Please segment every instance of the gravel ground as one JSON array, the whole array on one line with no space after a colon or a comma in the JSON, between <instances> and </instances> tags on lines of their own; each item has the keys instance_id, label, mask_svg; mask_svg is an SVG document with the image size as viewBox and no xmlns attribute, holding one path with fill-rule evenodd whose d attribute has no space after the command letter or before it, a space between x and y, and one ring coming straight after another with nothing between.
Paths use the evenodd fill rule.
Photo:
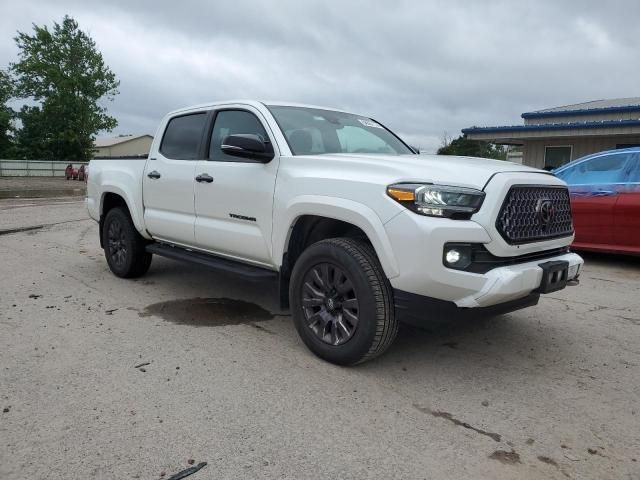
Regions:
<instances>
[{"instance_id":1,"label":"gravel ground","mask_svg":"<svg viewBox=\"0 0 640 480\"><path fill-rule=\"evenodd\" d=\"M426 331L405 327L386 356L355 368L338 368L311 356L298 338L287 313L278 310L271 287L156 258L147 277L133 281L117 279L109 272L98 244L96 223L86 218L82 201L0 201L0 409L0 479L166 478L194 464L209 463L188 479L302 478L407 479L514 478L640 479L640 260L589 254L581 285L545 296L537 307L494 318L435 325Z\"/></svg>"}]
</instances>

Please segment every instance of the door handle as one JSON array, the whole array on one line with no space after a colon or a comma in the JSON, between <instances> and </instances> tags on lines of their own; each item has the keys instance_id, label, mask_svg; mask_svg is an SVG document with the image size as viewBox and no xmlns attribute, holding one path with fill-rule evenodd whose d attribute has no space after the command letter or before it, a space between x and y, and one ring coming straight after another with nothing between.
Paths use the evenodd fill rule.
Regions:
<instances>
[{"instance_id":1,"label":"door handle","mask_svg":"<svg viewBox=\"0 0 640 480\"><path fill-rule=\"evenodd\" d=\"M155 170L148 173L147 176L152 179L159 179L161 176L161 174Z\"/></svg>"},{"instance_id":2,"label":"door handle","mask_svg":"<svg viewBox=\"0 0 640 480\"><path fill-rule=\"evenodd\" d=\"M611 190L605 190L599 189L601 190L597 190L594 192L594 196L612 196L616 194L617 193Z\"/></svg>"},{"instance_id":3,"label":"door handle","mask_svg":"<svg viewBox=\"0 0 640 480\"><path fill-rule=\"evenodd\" d=\"M215 179L206 173L202 173L204 174L200 174L195 177L195 180L200 183L204 182L208 183L212 183L214 180Z\"/></svg>"}]
</instances>

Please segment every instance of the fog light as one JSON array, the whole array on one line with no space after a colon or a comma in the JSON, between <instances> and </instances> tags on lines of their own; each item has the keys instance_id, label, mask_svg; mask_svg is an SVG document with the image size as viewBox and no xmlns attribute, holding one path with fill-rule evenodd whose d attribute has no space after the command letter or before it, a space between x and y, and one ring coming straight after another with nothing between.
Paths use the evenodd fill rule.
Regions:
<instances>
[{"instance_id":1,"label":"fog light","mask_svg":"<svg viewBox=\"0 0 640 480\"><path fill-rule=\"evenodd\" d=\"M467 268L472 262L472 248L471 244L448 243L444 245L443 258L443 262L446 267L454 269L463 270Z\"/></svg>"},{"instance_id":2,"label":"fog light","mask_svg":"<svg viewBox=\"0 0 640 480\"><path fill-rule=\"evenodd\" d=\"M460 260L461 256L460 252L454 249L452 249L448 251L447 250L445 258L447 263L451 264L455 264L456 263Z\"/></svg>"}]
</instances>

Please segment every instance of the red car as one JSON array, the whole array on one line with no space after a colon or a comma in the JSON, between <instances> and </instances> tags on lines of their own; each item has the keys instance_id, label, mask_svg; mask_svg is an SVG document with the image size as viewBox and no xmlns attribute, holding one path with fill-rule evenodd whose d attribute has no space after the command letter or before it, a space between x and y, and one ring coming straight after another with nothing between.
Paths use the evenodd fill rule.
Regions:
<instances>
[{"instance_id":1,"label":"red car","mask_svg":"<svg viewBox=\"0 0 640 480\"><path fill-rule=\"evenodd\" d=\"M552 172L569 185L575 232L574 248L581 249L640 255L640 147L629 148L602 152L578 159Z\"/></svg>"},{"instance_id":2,"label":"red car","mask_svg":"<svg viewBox=\"0 0 640 480\"><path fill-rule=\"evenodd\" d=\"M75 179L77 176L77 170L73 168L73 164L68 164L66 168L65 169L65 176L66 180Z\"/></svg>"},{"instance_id":3,"label":"red car","mask_svg":"<svg viewBox=\"0 0 640 480\"><path fill-rule=\"evenodd\" d=\"M66 180L71 180L87 181L88 173L88 167L82 165L78 168L74 168L72 164L68 164L65 170L65 176Z\"/></svg>"}]
</instances>

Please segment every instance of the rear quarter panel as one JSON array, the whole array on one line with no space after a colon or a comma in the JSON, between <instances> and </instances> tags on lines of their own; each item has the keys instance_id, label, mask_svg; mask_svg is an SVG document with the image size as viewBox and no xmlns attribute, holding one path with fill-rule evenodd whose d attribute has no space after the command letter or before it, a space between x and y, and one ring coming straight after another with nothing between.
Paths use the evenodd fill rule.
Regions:
<instances>
[{"instance_id":1,"label":"rear quarter panel","mask_svg":"<svg viewBox=\"0 0 640 480\"><path fill-rule=\"evenodd\" d=\"M122 197L127 205L133 222L137 230L146 238L150 238L145 229L143 214L144 213L142 195L142 177L147 159L129 158L131 159L107 159L91 160L89 167L89 176L87 184L87 208L91 217L98 221L103 213L104 200L107 193L113 193Z\"/></svg>"}]
</instances>

